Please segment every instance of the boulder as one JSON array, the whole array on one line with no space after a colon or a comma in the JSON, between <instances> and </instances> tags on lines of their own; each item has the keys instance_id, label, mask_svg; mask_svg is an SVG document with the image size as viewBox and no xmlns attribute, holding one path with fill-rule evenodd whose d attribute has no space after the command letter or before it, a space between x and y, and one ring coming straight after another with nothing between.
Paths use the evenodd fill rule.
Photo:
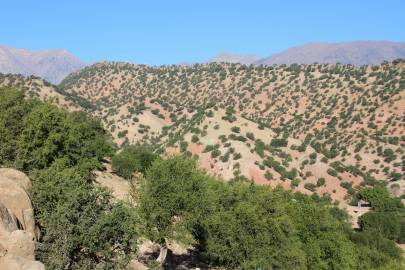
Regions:
<instances>
[{"instance_id":1,"label":"boulder","mask_svg":"<svg viewBox=\"0 0 405 270\"><path fill-rule=\"evenodd\" d=\"M11 232L18 229L18 225L17 220L13 213L0 202L0 224L1 228L0 229L0 233L2 230L6 231Z\"/></svg>"},{"instance_id":2,"label":"boulder","mask_svg":"<svg viewBox=\"0 0 405 270\"><path fill-rule=\"evenodd\" d=\"M26 175L16 170L12 169L6 169L2 168L0 171L0 201L6 208L10 210L17 219L19 228L30 232L35 236L35 224L33 210L31 202L27 192L30 185L30 181Z\"/></svg>"},{"instance_id":3,"label":"boulder","mask_svg":"<svg viewBox=\"0 0 405 270\"><path fill-rule=\"evenodd\" d=\"M0 257L0 269L3 270L45 270L45 266L40 262L31 260L21 257L12 255L13 254L7 254L6 256L2 257Z\"/></svg>"},{"instance_id":4,"label":"boulder","mask_svg":"<svg viewBox=\"0 0 405 270\"><path fill-rule=\"evenodd\" d=\"M33 260L35 259L34 253L35 249L35 243L33 235L29 232L28 232L21 230L16 230L11 233L9 238L8 247L8 252L18 256Z\"/></svg>"},{"instance_id":5,"label":"boulder","mask_svg":"<svg viewBox=\"0 0 405 270\"><path fill-rule=\"evenodd\" d=\"M32 205L27 191L30 186L30 180L26 175L13 169L6 169L2 168L0 171L0 270L44 270L45 268L41 262L35 261L35 243L37 230L36 229Z\"/></svg>"},{"instance_id":6,"label":"boulder","mask_svg":"<svg viewBox=\"0 0 405 270\"><path fill-rule=\"evenodd\" d=\"M7 179L12 180L20 186L25 190L27 191L30 188L31 184L30 179L23 173L17 170L8 168L0 168L0 177L7 178Z\"/></svg>"}]
</instances>

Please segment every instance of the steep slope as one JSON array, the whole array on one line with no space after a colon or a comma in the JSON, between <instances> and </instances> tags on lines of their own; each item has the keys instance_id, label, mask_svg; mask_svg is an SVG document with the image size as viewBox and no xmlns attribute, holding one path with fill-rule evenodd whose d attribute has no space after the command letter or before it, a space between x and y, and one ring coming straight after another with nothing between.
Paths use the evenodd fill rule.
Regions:
<instances>
[{"instance_id":1,"label":"steep slope","mask_svg":"<svg viewBox=\"0 0 405 270\"><path fill-rule=\"evenodd\" d=\"M101 117L118 144L145 142L173 152L186 151L197 156L202 166L228 180L245 177L261 184L280 185L310 194L314 192L342 202L360 185L377 185L379 180L390 181L404 178L404 161L405 131L403 117L405 110L405 62L397 61L393 63L358 68L347 65L297 65L273 67L218 63L190 66L151 67L124 63L99 63L68 76L59 87L67 93L87 100L96 107L95 114Z\"/></svg>"},{"instance_id":2,"label":"steep slope","mask_svg":"<svg viewBox=\"0 0 405 270\"><path fill-rule=\"evenodd\" d=\"M27 75L25 76L33 75L38 76L52 83L58 83L71 72L76 71L84 67L85 63L65 50L51 50L34 52L24 49L20 49L4 46L0 46L0 72L5 74L9 73Z\"/></svg>"},{"instance_id":3,"label":"steep slope","mask_svg":"<svg viewBox=\"0 0 405 270\"><path fill-rule=\"evenodd\" d=\"M371 41L353 41L355 42L333 43L311 43L300 46L294 47L255 62L255 64L273 65L274 64L291 64L295 63L300 64L326 63L333 64L339 63L356 65L357 66L371 64L379 64L385 61L391 61L400 58L405 58L405 42Z\"/></svg>"}]
</instances>

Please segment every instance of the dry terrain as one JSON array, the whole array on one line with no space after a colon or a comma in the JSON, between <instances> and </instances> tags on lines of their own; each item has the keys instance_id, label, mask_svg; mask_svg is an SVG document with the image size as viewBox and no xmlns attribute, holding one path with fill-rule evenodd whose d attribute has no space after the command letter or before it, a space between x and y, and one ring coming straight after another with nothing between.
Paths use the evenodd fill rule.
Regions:
<instances>
[{"instance_id":1,"label":"dry terrain","mask_svg":"<svg viewBox=\"0 0 405 270\"><path fill-rule=\"evenodd\" d=\"M374 185L383 181L395 186L391 190L395 196L403 196L404 188L405 152L405 64L402 60L391 63L362 66L317 64L309 65L253 66L225 63L198 64L191 66L169 66L153 67L113 62L97 63L70 75L58 86L49 85L39 79L7 76L0 77L0 85L22 85L30 94L44 98L54 97L64 107L80 106L101 118L118 146L143 142L153 145L157 151L182 152L197 156L202 167L228 181L246 178L260 184L275 186L279 185L305 193L329 197L345 208L356 189L365 185Z\"/></svg>"}]
</instances>

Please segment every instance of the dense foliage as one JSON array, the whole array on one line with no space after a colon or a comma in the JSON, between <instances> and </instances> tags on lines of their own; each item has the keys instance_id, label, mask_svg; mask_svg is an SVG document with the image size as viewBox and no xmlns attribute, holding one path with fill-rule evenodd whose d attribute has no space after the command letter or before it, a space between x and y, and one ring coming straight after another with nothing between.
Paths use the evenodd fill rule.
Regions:
<instances>
[{"instance_id":1,"label":"dense foliage","mask_svg":"<svg viewBox=\"0 0 405 270\"><path fill-rule=\"evenodd\" d=\"M111 154L112 148L100 123L81 112L68 113L50 104L37 101L24 99L23 93L10 89L0 89L0 165L14 166L30 174L32 181L31 195L35 213L35 217L39 224L42 236L38 245L37 256L49 269L116 269L125 265L129 253L133 250L136 237L135 226L137 222L135 212L125 205L111 203L109 193L93 185L91 171L100 166L102 158Z\"/></svg>"},{"instance_id":2,"label":"dense foliage","mask_svg":"<svg viewBox=\"0 0 405 270\"><path fill-rule=\"evenodd\" d=\"M95 188L91 182L84 178L77 167L69 167L64 160L57 160L49 169L33 172L33 181L32 198L36 212L36 217L42 227L43 236L37 250L38 258L50 269L94 269L99 266L105 269L115 269L126 264L126 258L122 261L118 260L120 256L130 253L133 249L136 232L135 227L138 221L132 209L124 204L118 204L114 205L109 202L111 196L104 190Z\"/></svg>"},{"instance_id":3,"label":"dense foliage","mask_svg":"<svg viewBox=\"0 0 405 270\"><path fill-rule=\"evenodd\" d=\"M112 168L118 175L127 179L130 179L134 172L138 172L145 173L150 166L152 162L156 159L157 155L152 152L147 146L128 146L121 151L112 158Z\"/></svg>"},{"instance_id":4,"label":"dense foliage","mask_svg":"<svg viewBox=\"0 0 405 270\"><path fill-rule=\"evenodd\" d=\"M399 198L392 198L385 187L376 187L374 188L366 188L359 191L357 195L358 198L368 201L371 205L372 211L366 213L359 218L359 224L362 230L378 233L389 239L393 240L399 243L405 243L405 207Z\"/></svg>"},{"instance_id":5,"label":"dense foliage","mask_svg":"<svg viewBox=\"0 0 405 270\"><path fill-rule=\"evenodd\" d=\"M196 226L201 222L202 214L204 208L209 202L208 197L204 196L206 193L206 183L208 176L197 169L196 163L190 159L186 159L181 156L176 156L166 160L160 159L156 160L146 174L140 194L140 207L145 219L149 237L153 240L164 245L166 239L174 239L186 244L193 243L191 234Z\"/></svg>"},{"instance_id":6,"label":"dense foliage","mask_svg":"<svg viewBox=\"0 0 405 270\"><path fill-rule=\"evenodd\" d=\"M230 185L214 179L197 169L195 161L181 155L155 161L147 172L140 195L140 209L147 222L149 237L161 243L168 239L180 240L186 243L193 243L202 253L207 262L216 265L225 266L231 269L317 269L402 269L401 263L402 259L401 251L396 247L394 242L386 238L382 232L353 232L345 219L346 215L342 211L323 202L317 202L310 197L297 193L288 192L282 189L272 189L268 187L258 186L243 182L236 182Z\"/></svg>"}]
</instances>

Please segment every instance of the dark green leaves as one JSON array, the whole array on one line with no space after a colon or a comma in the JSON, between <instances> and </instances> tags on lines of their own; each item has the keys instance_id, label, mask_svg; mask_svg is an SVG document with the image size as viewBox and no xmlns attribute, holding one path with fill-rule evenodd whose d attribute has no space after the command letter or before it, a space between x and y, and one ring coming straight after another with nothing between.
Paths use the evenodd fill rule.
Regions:
<instances>
[{"instance_id":1,"label":"dark green leaves","mask_svg":"<svg viewBox=\"0 0 405 270\"><path fill-rule=\"evenodd\" d=\"M115 172L119 175L129 180L134 172L138 172L145 173L147 169L151 166L152 162L157 158L157 155L152 152L148 147L144 146L129 146L117 154L112 158L112 166Z\"/></svg>"}]
</instances>

